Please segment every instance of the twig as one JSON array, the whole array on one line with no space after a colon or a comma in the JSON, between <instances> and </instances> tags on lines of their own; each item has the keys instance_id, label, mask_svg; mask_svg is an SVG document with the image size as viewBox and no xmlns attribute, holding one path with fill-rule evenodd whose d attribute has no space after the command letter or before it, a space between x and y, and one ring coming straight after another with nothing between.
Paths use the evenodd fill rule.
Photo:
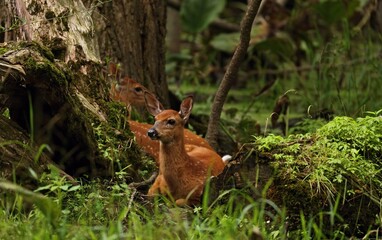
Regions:
<instances>
[{"instance_id":1,"label":"twig","mask_svg":"<svg viewBox=\"0 0 382 240\"><path fill-rule=\"evenodd\" d=\"M135 196L137 192L136 188L134 188L134 189L129 200L129 201L127 209L129 209L130 210Z\"/></svg>"},{"instance_id":2,"label":"twig","mask_svg":"<svg viewBox=\"0 0 382 240\"><path fill-rule=\"evenodd\" d=\"M159 173L155 172L150 176L150 178L141 182L137 182L137 183L134 182L129 184L128 186L132 188L138 188L142 186L148 185L152 183L154 181L158 174Z\"/></svg>"},{"instance_id":3,"label":"twig","mask_svg":"<svg viewBox=\"0 0 382 240\"><path fill-rule=\"evenodd\" d=\"M248 5L246 13L241 23L240 38L239 44L236 49L232 58L227 68L227 70L224 76L217 92L215 96L209 120L206 138L213 148L217 148L218 144L217 145L218 130L220 118L224 103L231 87L238 76L239 67L247 51L249 45L250 37L250 33L252 28L253 22L257 14L262 1L260 0L251 0Z\"/></svg>"}]
</instances>

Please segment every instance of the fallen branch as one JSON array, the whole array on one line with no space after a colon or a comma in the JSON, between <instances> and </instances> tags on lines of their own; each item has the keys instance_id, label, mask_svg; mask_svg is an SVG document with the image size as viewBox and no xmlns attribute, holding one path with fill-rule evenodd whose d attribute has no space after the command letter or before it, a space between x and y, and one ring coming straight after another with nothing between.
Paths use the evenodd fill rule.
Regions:
<instances>
[{"instance_id":1,"label":"fallen branch","mask_svg":"<svg viewBox=\"0 0 382 240\"><path fill-rule=\"evenodd\" d=\"M150 178L141 182L134 182L129 184L129 187L134 188L140 188L138 187L149 185L153 183L158 174L159 173L155 172L150 176Z\"/></svg>"}]
</instances>

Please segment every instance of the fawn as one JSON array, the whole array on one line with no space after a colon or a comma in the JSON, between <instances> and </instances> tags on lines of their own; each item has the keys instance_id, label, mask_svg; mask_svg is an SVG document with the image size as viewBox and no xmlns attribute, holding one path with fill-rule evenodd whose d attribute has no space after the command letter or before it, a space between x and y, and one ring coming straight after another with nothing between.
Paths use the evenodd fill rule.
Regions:
<instances>
[{"instance_id":1,"label":"fawn","mask_svg":"<svg viewBox=\"0 0 382 240\"><path fill-rule=\"evenodd\" d=\"M181 104L179 112L172 110L165 110L158 100L150 94L145 94L146 109L155 117L155 123L153 127L149 129L147 133L152 140L159 140L160 144L159 157L159 174L150 188L148 192L148 196L153 196L157 194L161 194L168 195L173 198L177 206L192 205L199 204L206 179L210 176L218 176L223 170L226 164L219 155L213 150L203 147L195 145L185 145L185 135L184 126L190 116L193 105L193 99L191 96L184 99Z\"/></svg>"},{"instance_id":2,"label":"fawn","mask_svg":"<svg viewBox=\"0 0 382 240\"><path fill-rule=\"evenodd\" d=\"M145 105L144 96L144 92L150 92L146 88L137 82L132 79L128 77L124 77L116 84L112 84L111 90L110 93L110 97L114 100L122 102L125 104L128 110L129 114L131 113L131 107L144 107Z\"/></svg>"},{"instance_id":3,"label":"fawn","mask_svg":"<svg viewBox=\"0 0 382 240\"><path fill-rule=\"evenodd\" d=\"M129 112L131 111L131 107L145 107L145 93L156 99L156 96L143 86L129 77L125 77L117 83L111 86L110 96L113 100L123 102L127 107ZM157 164L159 164L159 142L154 142L147 136L147 132L152 126L152 125L131 120L128 120L129 126L136 139L137 144L148 154L156 160ZM186 144L190 144L204 147L209 149L213 149L212 148L205 139L188 130L189 129L184 129L185 139ZM160 106L163 108L162 104L159 102Z\"/></svg>"}]
</instances>

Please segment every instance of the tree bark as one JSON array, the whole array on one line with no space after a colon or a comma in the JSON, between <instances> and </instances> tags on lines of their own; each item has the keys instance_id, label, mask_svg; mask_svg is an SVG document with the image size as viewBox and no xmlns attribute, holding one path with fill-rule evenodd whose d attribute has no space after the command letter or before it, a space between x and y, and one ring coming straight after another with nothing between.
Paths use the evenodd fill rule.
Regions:
<instances>
[{"instance_id":1,"label":"tree bark","mask_svg":"<svg viewBox=\"0 0 382 240\"><path fill-rule=\"evenodd\" d=\"M102 29L92 27L98 23L93 20L104 6L88 3L87 9L81 0L68 0L47 1L42 0L6 0L0 6L5 12L0 13L0 24L5 31L0 36L2 41L7 41L0 45L0 111L1 115L8 109L10 120L18 124L23 132L29 134L30 146L49 146L50 152L45 147L46 157L73 176L99 177L112 176L117 169L129 166L130 181L138 177L138 169L144 169L142 156L133 142L129 131L118 123L123 117L119 116L118 107L109 102L109 85L100 60L106 58L104 45L98 46L97 41L103 43L110 41L107 34L102 35L104 40L96 38ZM165 9L157 12L157 7L165 4L160 1L150 1L128 1L123 8L116 8L117 12L108 9L111 16L124 16L129 22L123 35L115 35L117 44L107 56L117 58L112 54L121 53L120 58L126 60L127 69L143 79L164 84L164 59ZM21 148L15 152L14 158L0 158L2 163L16 166L23 146L17 145ZM127 21L110 24L115 31ZM120 0L107 3L123 4ZM32 156L27 162L33 167ZM10 144L3 147L10 150ZM161 94L163 99L168 94ZM114 154L111 159L110 150ZM159 89L159 85L154 85ZM12 140L12 135L8 140Z\"/></svg>"},{"instance_id":2,"label":"tree bark","mask_svg":"<svg viewBox=\"0 0 382 240\"><path fill-rule=\"evenodd\" d=\"M99 153L90 120L85 114L88 108L84 107L86 100L79 98L80 94L73 83L72 76L66 68L55 63L53 58L53 54L36 43L26 42L2 45L10 50L0 58L2 72L7 72L2 79L1 86L2 101L0 105L5 106L9 111L10 119L15 122L30 135L30 144L42 145L46 143L52 150L50 157L55 162L65 171L74 176L86 175L93 176L105 174L107 164ZM9 66L22 66L22 71L15 71Z\"/></svg>"},{"instance_id":3,"label":"tree bark","mask_svg":"<svg viewBox=\"0 0 382 240\"><path fill-rule=\"evenodd\" d=\"M131 0L127 1L109 1L98 7L99 13L102 17L94 17L97 28L97 37L101 55L117 63L121 63L123 72L142 84L150 90L156 93L162 103L167 107L169 106L169 97L167 84L165 76L165 51L166 19L166 1L156 0Z\"/></svg>"},{"instance_id":4,"label":"tree bark","mask_svg":"<svg viewBox=\"0 0 382 240\"><path fill-rule=\"evenodd\" d=\"M38 0L5 0L4 4L0 4L0 8L4 10L0 14L1 24L4 29L2 38L0 38L1 42L17 41L24 40L31 41L31 40L39 42L48 47L52 48L56 58L67 61L76 61L78 53L84 54L87 60L95 61L99 61L99 56L95 48L94 33L91 16L81 1L69 0L50 1ZM80 53L77 49L81 49Z\"/></svg>"}]
</instances>

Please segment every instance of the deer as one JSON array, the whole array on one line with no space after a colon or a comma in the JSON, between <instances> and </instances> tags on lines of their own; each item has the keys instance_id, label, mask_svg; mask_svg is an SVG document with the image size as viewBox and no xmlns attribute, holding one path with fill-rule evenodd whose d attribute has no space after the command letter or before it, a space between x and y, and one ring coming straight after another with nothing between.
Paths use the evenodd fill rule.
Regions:
<instances>
[{"instance_id":1,"label":"deer","mask_svg":"<svg viewBox=\"0 0 382 240\"><path fill-rule=\"evenodd\" d=\"M145 105L144 96L144 92L149 92L149 90L142 85L127 76L123 78L117 83L116 84L112 84L110 92L110 96L113 100L121 102L125 104L129 113L131 113L131 110L132 107L144 107Z\"/></svg>"},{"instance_id":2,"label":"deer","mask_svg":"<svg viewBox=\"0 0 382 240\"><path fill-rule=\"evenodd\" d=\"M188 96L182 101L179 112L171 109L165 110L159 101L150 94L144 93L146 107L149 113L155 117L155 124L147 131L147 135L153 140L159 140L160 145L159 154L159 174L156 178L153 184L149 189L147 195L153 197L159 194L169 196L174 200L177 206L194 205L200 204L200 200L204 187L206 181L208 177L219 175L224 170L226 163L214 150L202 146L186 144L186 140L184 126L188 120L193 106L193 96Z\"/></svg>"},{"instance_id":3,"label":"deer","mask_svg":"<svg viewBox=\"0 0 382 240\"><path fill-rule=\"evenodd\" d=\"M152 99L157 97L146 88L142 85L134 80L128 77L124 77L117 83L112 85L110 92L110 97L115 101L122 102L127 108L130 113L132 107L145 107L145 94L150 95ZM155 159L158 166L159 164L159 142L154 142L148 137L146 133L152 126L152 125L135 121L128 119L128 123L131 131L134 135L137 143L146 153ZM192 145L201 146L212 150L212 148L208 142L203 138L198 135L187 129L184 129L185 138L185 142ZM162 104L159 102L160 106L163 108Z\"/></svg>"}]
</instances>

